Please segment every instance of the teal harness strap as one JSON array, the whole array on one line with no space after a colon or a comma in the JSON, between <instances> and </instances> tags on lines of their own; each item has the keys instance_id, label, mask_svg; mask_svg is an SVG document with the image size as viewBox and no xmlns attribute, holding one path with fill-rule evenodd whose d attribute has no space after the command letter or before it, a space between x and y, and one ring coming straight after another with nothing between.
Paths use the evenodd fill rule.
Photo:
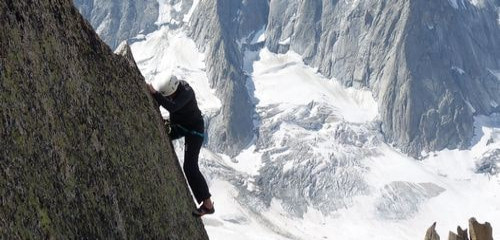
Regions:
<instances>
[{"instance_id":1,"label":"teal harness strap","mask_svg":"<svg viewBox=\"0 0 500 240\"><path fill-rule=\"evenodd\" d=\"M189 130L178 124L177 123L177 127L184 131L193 135L200 136L198 137L205 138L205 135L204 134L197 131L191 130Z\"/></svg>"}]
</instances>

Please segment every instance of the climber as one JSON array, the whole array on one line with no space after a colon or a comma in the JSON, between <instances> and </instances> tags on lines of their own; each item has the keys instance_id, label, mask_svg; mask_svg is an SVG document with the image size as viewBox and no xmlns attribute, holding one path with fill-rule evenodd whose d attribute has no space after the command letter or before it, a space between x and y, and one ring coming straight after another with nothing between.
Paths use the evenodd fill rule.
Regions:
<instances>
[{"instance_id":1,"label":"climber","mask_svg":"<svg viewBox=\"0 0 500 240\"><path fill-rule=\"evenodd\" d=\"M194 216L200 217L206 214L213 214L215 210L212 202L210 193L205 179L199 169L198 162L198 157L204 138L204 121L197 104L194 91L188 83L179 79L173 75L168 77L166 81L158 87L158 92L151 84L147 84L148 90L159 104L169 111L170 115L170 128L169 135L172 140L185 137L185 147L183 168L189 185L200 207L192 212Z\"/></svg>"}]
</instances>

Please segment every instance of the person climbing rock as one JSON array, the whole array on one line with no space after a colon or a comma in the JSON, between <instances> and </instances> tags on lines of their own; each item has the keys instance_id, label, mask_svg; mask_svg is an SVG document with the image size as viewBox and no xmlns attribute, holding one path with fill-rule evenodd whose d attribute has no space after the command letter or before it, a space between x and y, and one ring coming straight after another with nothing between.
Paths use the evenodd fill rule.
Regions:
<instances>
[{"instance_id":1,"label":"person climbing rock","mask_svg":"<svg viewBox=\"0 0 500 240\"><path fill-rule=\"evenodd\" d=\"M193 193L198 204L201 204L199 208L193 211L194 216L200 217L206 214L212 214L215 212L208 186L204 177L199 169L198 162L199 153L204 139L204 121L196 101L195 93L190 85L186 81L180 80L174 75L168 77L166 81L158 87L158 91L150 84L147 85L149 91L159 104L169 111L170 115L170 124L169 137L173 140L185 137L185 147L183 168L189 185Z\"/></svg>"}]
</instances>

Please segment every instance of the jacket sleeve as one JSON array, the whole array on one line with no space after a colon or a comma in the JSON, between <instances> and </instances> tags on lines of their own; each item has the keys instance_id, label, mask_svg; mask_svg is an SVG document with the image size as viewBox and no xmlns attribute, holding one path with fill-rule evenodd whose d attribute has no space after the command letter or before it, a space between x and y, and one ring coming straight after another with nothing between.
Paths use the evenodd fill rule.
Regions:
<instances>
[{"instance_id":1,"label":"jacket sleeve","mask_svg":"<svg viewBox=\"0 0 500 240\"><path fill-rule=\"evenodd\" d=\"M193 92L187 91L180 91L177 96L173 99L168 98L163 96L163 95L158 92L156 92L153 96L157 102L171 113L175 113L176 112L186 105L194 96Z\"/></svg>"}]
</instances>

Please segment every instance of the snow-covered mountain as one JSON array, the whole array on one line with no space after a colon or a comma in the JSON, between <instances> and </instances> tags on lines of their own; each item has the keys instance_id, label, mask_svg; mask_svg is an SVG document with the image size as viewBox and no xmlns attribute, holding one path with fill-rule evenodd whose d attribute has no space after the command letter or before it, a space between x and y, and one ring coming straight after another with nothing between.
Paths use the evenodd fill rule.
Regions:
<instances>
[{"instance_id":1,"label":"snow-covered mountain","mask_svg":"<svg viewBox=\"0 0 500 240\"><path fill-rule=\"evenodd\" d=\"M271 52L280 53L291 50L301 55L305 62L327 77L336 77L344 86L364 87L369 88L378 101L383 134L386 141L393 144L406 153L419 158L422 151L441 150L445 148L467 148L473 135L473 116L499 112L500 83L493 72L500 70L500 29L497 22L499 1L460 1L458 6L446 0L434 1L305 1L275 0L268 3L256 1L200 1L200 10L191 18L193 36L199 47L208 46L207 64L209 69L217 69L220 76L209 73L213 79L224 78L224 66L229 65L219 61L223 57L236 67L242 64L238 56L243 56L245 49L259 47L252 44L251 40L263 29L266 37L264 43ZM222 47L225 55L216 54ZM239 82L238 78L231 78L235 84Z\"/></svg>"},{"instance_id":2,"label":"snow-covered mountain","mask_svg":"<svg viewBox=\"0 0 500 240\"><path fill-rule=\"evenodd\" d=\"M174 72L193 86L208 123L209 138L201 154L201 169L207 175L217 211L215 215L203 219L211 239L422 239L427 228L436 220L441 236L474 215L480 221L491 221L494 230L500 228L500 113L500 44L499 3L494 1L314 1L158 0L156 30L133 37L131 47L138 65L147 81L157 84L170 72ZM178 155L182 158L182 144L177 144ZM499 233L494 231L494 238L500 238Z\"/></svg>"},{"instance_id":3,"label":"snow-covered mountain","mask_svg":"<svg viewBox=\"0 0 500 240\"><path fill-rule=\"evenodd\" d=\"M158 4L157 0L129 1L119 1L101 0L97 1L91 0L73 0L74 4L79 8L81 14L85 16L91 23L98 34L112 49L116 48L121 41L131 38L140 33L148 33L157 29L157 25L155 24L159 17Z\"/></svg>"}]
</instances>

